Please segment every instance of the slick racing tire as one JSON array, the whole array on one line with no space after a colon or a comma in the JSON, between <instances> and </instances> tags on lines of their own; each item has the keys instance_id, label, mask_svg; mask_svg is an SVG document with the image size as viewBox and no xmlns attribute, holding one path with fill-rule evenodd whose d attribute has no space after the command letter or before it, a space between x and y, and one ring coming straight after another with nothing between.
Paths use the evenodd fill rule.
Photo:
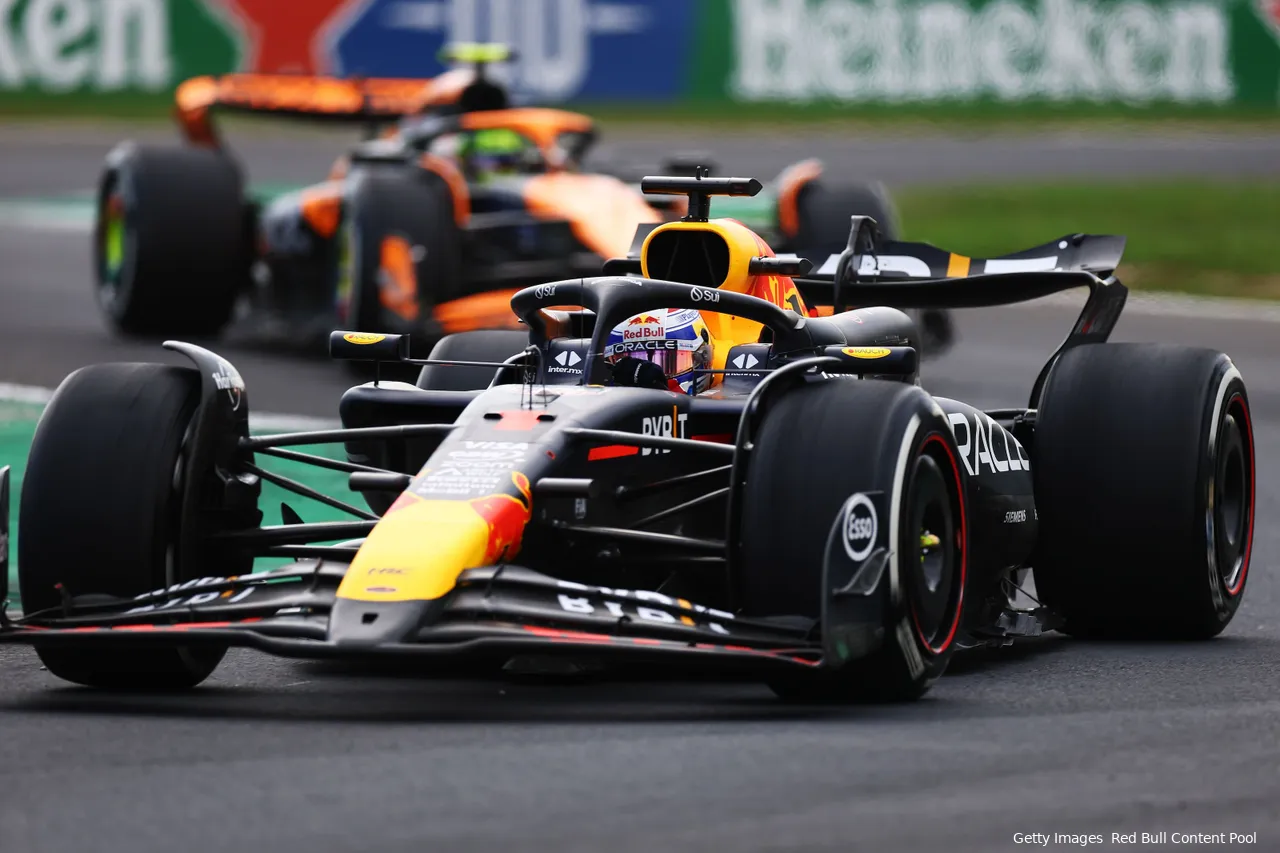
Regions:
<instances>
[{"instance_id":1,"label":"slick racing tire","mask_svg":"<svg viewBox=\"0 0 1280 853\"><path fill-rule=\"evenodd\" d=\"M1241 375L1227 356L1212 350L1164 344L1089 344L1066 351L1050 371L1037 415L1032 461L1040 536L1032 564L1037 597L1064 619L1066 633L1093 638L1206 639L1221 633L1237 611L1247 582L1253 532L1255 454L1248 396Z\"/></svg>"},{"instance_id":2,"label":"slick racing tire","mask_svg":"<svg viewBox=\"0 0 1280 853\"><path fill-rule=\"evenodd\" d=\"M797 200L799 228L794 244L797 253L820 266L830 254L838 254L847 246L851 215L865 215L876 219L884 240L901 240L900 220L895 206L885 187L878 183L829 187L818 180L803 187ZM919 329L921 340L921 354L937 355L949 348L955 341L953 319L948 311L936 309L914 309L908 312Z\"/></svg>"},{"instance_id":3,"label":"slick racing tire","mask_svg":"<svg viewBox=\"0 0 1280 853\"><path fill-rule=\"evenodd\" d=\"M431 351L429 359L436 360L503 362L528 347L530 343L529 332L509 330L479 330L448 335L440 340ZM422 369L417 380L417 387L427 390L458 391L482 390L488 388L498 373L494 368L458 366L426 365Z\"/></svg>"},{"instance_id":4,"label":"slick racing tire","mask_svg":"<svg viewBox=\"0 0 1280 853\"><path fill-rule=\"evenodd\" d=\"M433 307L461 296L462 269L461 234L455 222L453 202L448 186L434 174L406 168L363 170L355 177L337 239L336 288L339 326L359 331L413 335L414 357L422 357L438 333L433 318Z\"/></svg>"},{"instance_id":5,"label":"slick racing tire","mask_svg":"<svg viewBox=\"0 0 1280 853\"><path fill-rule=\"evenodd\" d=\"M96 293L101 310L115 330L128 336L208 336L218 334L230 320L237 297L248 286L250 261L249 227L242 177L237 165L222 152L198 148L160 148L125 143L110 154L99 185L93 246Z\"/></svg>"},{"instance_id":6,"label":"slick racing tire","mask_svg":"<svg viewBox=\"0 0 1280 853\"><path fill-rule=\"evenodd\" d=\"M850 217L854 215L870 216L877 221L882 237L887 240L900 240L899 220L897 212L885 187L880 183L830 186L816 179L801 188L797 199L798 231L794 240L797 253L810 258L816 264L822 264L828 254L838 254L847 245L850 228Z\"/></svg>"},{"instance_id":7,"label":"slick racing tire","mask_svg":"<svg viewBox=\"0 0 1280 853\"><path fill-rule=\"evenodd\" d=\"M770 685L781 698L802 701L908 701L922 696L945 669L955 649L963 611L968 557L964 475L948 421L926 392L917 387L875 380L834 379L789 391L767 410L750 451L742 497L739 559L742 600L746 617L820 621L824 595L824 564L828 547L845 547L851 508L881 495L885 512L878 516L872 508L868 546L885 526L890 555L888 566L870 595L883 619L868 629L880 638L878 647L845 663L772 681Z\"/></svg>"},{"instance_id":8,"label":"slick racing tire","mask_svg":"<svg viewBox=\"0 0 1280 853\"><path fill-rule=\"evenodd\" d=\"M22 489L19 519L18 572L23 610L27 615L60 605L62 592L75 598L130 598L183 581L172 566L184 478L186 437L199 401L200 380L196 370L162 365L112 363L81 368L63 382L44 411L34 435ZM209 676L225 654L226 648L120 647L113 643L109 649L92 644L36 648L48 671L65 680L92 687L170 689L193 687Z\"/></svg>"}]
</instances>

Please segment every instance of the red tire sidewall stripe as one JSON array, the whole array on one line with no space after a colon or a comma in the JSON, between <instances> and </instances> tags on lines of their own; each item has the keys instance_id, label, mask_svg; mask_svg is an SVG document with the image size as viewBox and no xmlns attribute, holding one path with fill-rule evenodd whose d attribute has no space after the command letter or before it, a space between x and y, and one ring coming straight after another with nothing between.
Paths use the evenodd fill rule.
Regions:
<instances>
[{"instance_id":1,"label":"red tire sidewall stripe","mask_svg":"<svg viewBox=\"0 0 1280 853\"><path fill-rule=\"evenodd\" d=\"M946 637L938 647L931 646L921 630L914 608L912 606L912 620L919 638L927 651L934 655L940 655L946 652L954 640L961 620L967 573L967 535L965 497L962 480L955 455L950 446L940 433L928 434L921 445L921 453L932 443L938 443L945 452L952 470L956 491L959 512L960 564L959 590L951 626Z\"/></svg>"},{"instance_id":2,"label":"red tire sidewall stripe","mask_svg":"<svg viewBox=\"0 0 1280 853\"><path fill-rule=\"evenodd\" d=\"M1248 409L1248 405L1241 392L1237 391L1227 400L1226 408L1228 413L1236 403L1245 421L1245 433L1248 454L1249 504L1245 551L1240 573L1235 585L1225 590L1230 597L1237 597L1243 589L1248 571L1252 549L1256 482L1256 467L1251 419Z\"/></svg>"}]
</instances>

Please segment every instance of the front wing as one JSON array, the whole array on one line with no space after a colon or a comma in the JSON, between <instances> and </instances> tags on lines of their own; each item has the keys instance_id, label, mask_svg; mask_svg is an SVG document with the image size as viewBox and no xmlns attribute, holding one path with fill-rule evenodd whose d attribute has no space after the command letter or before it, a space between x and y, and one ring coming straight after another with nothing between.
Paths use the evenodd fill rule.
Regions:
<instances>
[{"instance_id":1,"label":"front wing","mask_svg":"<svg viewBox=\"0 0 1280 853\"><path fill-rule=\"evenodd\" d=\"M495 661L523 655L581 657L660 663L684 670L708 670L726 674L756 675L778 670L814 669L822 666L822 645L808 630L771 623L736 619L731 614L656 593L593 587L561 581L523 567L510 565L467 570L460 576L457 588L404 636L382 641L331 630L334 604L359 610L364 603L338 599L335 592L348 567L341 563L309 559L286 569L240 577L200 579L129 599L81 601L69 596L60 607L8 621L0 627L0 642L45 646L98 644L131 647L152 644L189 647L199 645L250 647L279 656L306 659L405 657L459 661Z\"/></svg>"}]
</instances>

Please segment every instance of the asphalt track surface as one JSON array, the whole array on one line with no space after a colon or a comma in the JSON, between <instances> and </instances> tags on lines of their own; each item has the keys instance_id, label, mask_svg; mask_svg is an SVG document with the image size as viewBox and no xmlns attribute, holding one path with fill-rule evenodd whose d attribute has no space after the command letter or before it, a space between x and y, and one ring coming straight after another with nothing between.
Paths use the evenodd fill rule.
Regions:
<instances>
[{"instance_id":1,"label":"asphalt track surface","mask_svg":"<svg viewBox=\"0 0 1280 853\"><path fill-rule=\"evenodd\" d=\"M202 690L182 698L103 695L65 687L46 673L28 650L0 650L0 851L187 851L656 850L1015 850L1014 833L1102 833L1109 850L1111 832L1258 832L1255 850L1280 847L1280 582L1280 536L1272 522L1280 510L1280 325L1266 320L1217 319L1207 308L1202 317L1136 311L1121 320L1117 340L1178 340L1231 352L1250 386L1259 459L1255 549L1245 602L1224 637L1202 645L1090 644L1054 637L961 658L925 700L911 706L844 710L781 707L761 687L702 684L462 682L353 674L234 652ZM154 347L116 342L102 329L89 298L86 241L76 235L0 230L0 381L53 386L70 369L97 361L156 357ZM1038 367L1071 322L1071 305L1048 305L959 314L961 344L945 361L926 364L927 386L987 406L1022 404ZM258 408L325 416L348 381L339 368L320 361L228 346ZM43 152L0 138L0 195L85 189L91 182L103 146ZM1222 167L1259 175L1280 170L1275 141L1247 170L1245 151L1170 154L1169 172ZM1099 142L1089 149L1099 175L1136 169L1173 145ZM889 181L961 171L944 143L928 157L910 144L899 149ZM261 166L297 167L265 144L249 154ZM1040 160L1041 173L1065 171L1050 147ZM773 162L759 161L776 171L792 152L773 153Z\"/></svg>"}]
</instances>

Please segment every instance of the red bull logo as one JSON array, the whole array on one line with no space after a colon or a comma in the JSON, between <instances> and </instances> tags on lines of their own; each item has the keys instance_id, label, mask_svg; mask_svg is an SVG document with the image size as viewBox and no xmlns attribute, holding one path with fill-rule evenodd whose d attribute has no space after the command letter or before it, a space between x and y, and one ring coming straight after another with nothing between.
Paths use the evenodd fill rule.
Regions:
<instances>
[{"instance_id":1,"label":"red bull logo","mask_svg":"<svg viewBox=\"0 0 1280 853\"><path fill-rule=\"evenodd\" d=\"M485 522L489 531L488 543L484 553L485 564L491 564L515 556L520 550L524 530L532 515L530 482L526 476L518 472L512 472L512 480L518 492L517 496L498 494L472 499L468 503Z\"/></svg>"},{"instance_id":2,"label":"red bull logo","mask_svg":"<svg viewBox=\"0 0 1280 853\"><path fill-rule=\"evenodd\" d=\"M666 330L664 320L656 316L648 314L642 314L628 320L622 331L623 341L634 341L660 339L665 337Z\"/></svg>"}]
</instances>

